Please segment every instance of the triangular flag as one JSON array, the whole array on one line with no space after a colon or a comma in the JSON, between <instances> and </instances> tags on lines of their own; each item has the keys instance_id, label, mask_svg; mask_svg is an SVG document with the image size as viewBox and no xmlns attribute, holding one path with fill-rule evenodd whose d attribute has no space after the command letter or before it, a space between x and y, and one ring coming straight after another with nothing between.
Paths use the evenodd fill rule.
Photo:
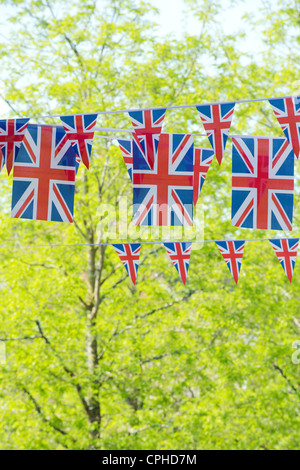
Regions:
<instances>
[{"instance_id":1,"label":"triangular flag","mask_svg":"<svg viewBox=\"0 0 300 470\"><path fill-rule=\"evenodd\" d=\"M127 170L131 181L133 180L132 173L133 169L133 165L132 144L132 140L124 139L117 139Z\"/></svg>"},{"instance_id":2,"label":"triangular flag","mask_svg":"<svg viewBox=\"0 0 300 470\"><path fill-rule=\"evenodd\" d=\"M193 202L195 206L196 205L204 183L206 176L213 159L214 151L210 149L198 148L194 148L194 167L193 165L194 176Z\"/></svg>"},{"instance_id":3,"label":"triangular flag","mask_svg":"<svg viewBox=\"0 0 300 470\"><path fill-rule=\"evenodd\" d=\"M272 107L275 115L285 134L285 135L292 146L297 159L300 155L300 96L296 97L282 98L269 100Z\"/></svg>"},{"instance_id":4,"label":"triangular flag","mask_svg":"<svg viewBox=\"0 0 300 470\"><path fill-rule=\"evenodd\" d=\"M134 285L135 285L136 281L139 264L140 252L140 244L133 244L127 243L125 244L114 244L112 245L126 269Z\"/></svg>"},{"instance_id":5,"label":"triangular flag","mask_svg":"<svg viewBox=\"0 0 300 470\"><path fill-rule=\"evenodd\" d=\"M190 242L177 242L175 243L165 243L164 245L171 260L173 264L177 270L180 276L183 283L186 284L187 277L189 266L192 243Z\"/></svg>"},{"instance_id":6,"label":"triangular flag","mask_svg":"<svg viewBox=\"0 0 300 470\"><path fill-rule=\"evenodd\" d=\"M234 112L235 102L223 104L203 105L197 106L197 109L200 115L204 127L219 164L220 165L223 157L231 125L232 117Z\"/></svg>"},{"instance_id":7,"label":"triangular flag","mask_svg":"<svg viewBox=\"0 0 300 470\"><path fill-rule=\"evenodd\" d=\"M166 110L166 108L155 110L145 110L129 112L129 116L134 127L133 138L147 162L151 170L153 170L157 153L159 139L161 132Z\"/></svg>"},{"instance_id":8,"label":"triangular flag","mask_svg":"<svg viewBox=\"0 0 300 470\"><path fill-rule=\"evenodd\" d=\"M299 237L294 239L285 239L279 240L271 239L269 240L282 267L288 278L291 283L294 271L297 256L297 252L299 243Z\"/></svg>"},{"instance_id":9,"label":"triangular flag","mask_svg":"<svg viewBox=\"0 0 300 470\"><path fill-rule=\"evenodd\" d=\"M216 242L220 252L228 267L237 285L238 281L245 247L245 241L239 241L220 241Z\"/></svg>"},{"instance_id":10,"label":"triangular flag","mask_svg":"<svg viewBox=\"0 0 300 470\"><path fill-rule=\"evenodd\" d=\"M73 147L77 155L85 166L89 169L89 164L91 156L91 153L94 135L94 131L96 126L97 114L79 114L81 115L60 116L61 120L68 139L70 140Z\"/></svg>"},{"instance_id":11,"label":"triangular flag","mask_svg":"<svg viewBox=\"0 0 300 470\"><path fill-rule=\"evenodd\" d=\"M0 172L4 165L6 164L8 174L10 174L25 134L29 121L29 119L16 119L0 120Z\"/></svg>"}]
</instances>

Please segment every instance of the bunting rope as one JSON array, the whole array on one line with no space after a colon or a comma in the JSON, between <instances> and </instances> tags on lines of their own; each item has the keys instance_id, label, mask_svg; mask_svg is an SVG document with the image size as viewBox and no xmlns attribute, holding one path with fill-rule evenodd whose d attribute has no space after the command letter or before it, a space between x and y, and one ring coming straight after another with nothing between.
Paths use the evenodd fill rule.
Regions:
<instances>
[{"instance_id":1,"label":"bunting rope","mask_svg":"<svg viewBox=\"0 0 300 470\"><path fill-rule=\"evenodd\" d=\"M137 275L140 263L141 245L163 245L168 255L170 260L176 269L183 283L186 284L189 267L192 245L194 243L214 243L217 247L225 262L236 284L238 283L244 252L246 242L250 241L266 241L270 242L281 265L290 282L292 282L299 243L299 238L279 238L275 239L261 238L262 239L226 240L197 240L186 242L171 241L165 242L160 241L124 243L120 242L116 243L72 244L36 245L34 247L38 248L71 247L96 246L111 246L115 251L126 270L134 286L137 280ZM21 249L33 247L31 246L24 247L18 247Z\"/></svg>"},{"instance_id":2,"label":"bunting rope","mask_svg":"<svg viewBox=\"0 0 300 470\"><path fill-rule=\"evenodd\" d=\"M261 136L249 134L228 134L228 138L234 139L237 138L249 138L270 139L270 137L268 136ZM94 139L100 138L115 140L119 139L118 138L113 136L95 136ZM207 134L189 133L188 135L200 137L207 137ZM128 132L133 133L133 131L124 129L122 130L119 129L115 131L118 132ZM174 135L173 134L173 133L164 132L164 134ZM124 139L124 138L121 140L126 140L131 141L131 139ZM274 136L274 138L278 138L278 136Z\"/></svg>"},{"instance_id":3,"label":"bunting rope","mask_svg":"<svg viewBox=\"0 0 300 470\"><path fill-rule=\"evenodd\" d=\"M248 242L267 241L274 240L278 241L285 240L293 240L300 237L295 236L290 238L285 237L283 238L274 238L272 237L268 238L246 239L247 238L239 239L226 239L204 240L187 240L176 241L172 240L164 241L153 241L145 242L137 240L138 241L125 241L103 242L91 244L87 243L79 244L59 244L39 245L35 245L15 246L15 248L20 248L20 249L36 247L34 248L45 248L68 247L73 247L96 246L112 246L119 243L122 244L130 244L151 245L156 245L168 243L211 243L237 241ZM0 248L5 248L11 245L5 244L7 245L1 244Z\"/></svg>"},{"instance_id":4,"label":"bunting rope","mask_svg":"<svg viewBox=\"0 0 300 470\"><path fill-rule=\"evenodd\" d=\"M95 127L93 132L99 131L97 132L108 132L123 133L127 133L134 134L136 130L132 129L110 128L105 128ZM249 137L258 138L263 139L261 138L269 139L269 136L261 136L250 134L228 134L228 138L245 138ZM29 124L32 126L40 127L39 126L63 129L63 126L59 125L43 124ZM111 136L103 136L95 135L94 139L100 138L109 139L117 139L117 137ZM188 133L188 135L200 137L207 137L207 134L195 133ZM163 133L171 135L174 133L167 132ZM126 140L130 141L130 139L121 139ZM85 113L88 114L90 113Z\"/></svg>"},{"instance_id":5,"label":"bunting rope","mask_svg":"<svg viewBox=\"0 0 300 470\"><path fill-rule=\"evenodd\" d=\"M97 111L81 113L61 114L48 115L36 116L30 117L30 119L37 119L60 118L63 116L71 116L76 115L80 116L96 114L100 115L113 114L119 114L139 111L150 110L174 109L178 109L193 108L199 106L207 105L208 106L216 104L243 103L260 102L272 100L276 99L280 99L293 98L299 95L289 95L287 96L251 99L225 101L209 102L202 103L181 105L154 107L141 108L137 109L137 108L121 110L117 110Z\"/></svg>"}]
</instances>

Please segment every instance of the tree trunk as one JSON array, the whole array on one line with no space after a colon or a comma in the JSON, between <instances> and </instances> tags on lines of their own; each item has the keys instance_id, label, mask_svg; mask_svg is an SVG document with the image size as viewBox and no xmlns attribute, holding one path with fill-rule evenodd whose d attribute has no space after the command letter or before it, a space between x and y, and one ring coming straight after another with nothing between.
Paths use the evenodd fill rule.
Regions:
<instances>
[{"instance_id":1,"label":"tree trunk","mask_svg":"<svg viewBox=\"0 0 300 470\"><path fill-rule=\"evenodd\" d=\"M97 292L99 288L99 283L97 279L100 275L96 267L96 247L90 245L88 256L88 277L90 302L87 310L86 333L86 341L87 363L89 372L91 379L89 398L88 397L89 411L88 420L92 427L90 434L92 442L92 448L99 448L99 442L101 435L101 413L99 395L99 383L97 378L98 370L98 341L96 327L96 323L99 306L99 293ZM94 243L94 238L91 234L89 243Z\"/></svg>"}]
</instances>

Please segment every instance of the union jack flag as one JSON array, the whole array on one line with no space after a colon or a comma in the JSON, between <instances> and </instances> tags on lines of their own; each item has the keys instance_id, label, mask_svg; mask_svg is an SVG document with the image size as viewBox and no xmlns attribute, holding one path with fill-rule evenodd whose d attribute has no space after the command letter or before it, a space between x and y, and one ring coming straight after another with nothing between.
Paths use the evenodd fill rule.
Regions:
<instances>
[{"instance_id":1,"label":"union jack flag","mask_svg":"<svg viewBox=\"0 0 300 470\"><path fill-rule=\"evenodd\" d=\"M279 240L271 239L269 240L282 267L290 282L292 282L292 279L294 271L297 256L297 252L299 243L299 238L294 239L285 239Z\"/></svg>"},{"instance_id":2,"label":"union jack flag","mask_svg":"<svg viewBox=\"0 0 300 470\"><path fill-rule=\"evenodd\" d=\"M29 119L10 119L6 120L0 120L0 172L2 169L5 162L8 174L10 174L23 139L26 129L28 125Z\"/></svg>"},{"instance_id":3,"label":"union jack flag","mask_svg":"<svg viewBox=\"0 0 300 470\"><path fill-rule=\"evenodd\" d=\"M164 245L171 260L173 264L177 270L180 276L183 283L186 284L187 277L189 266L192 243L188 242L177 242L175 243L165 243Z\"/></svg>"},{"instance_id":4,"label":"union jack flag","mask_svg":"<svg viewBox=\"0 0 300 470\"><path fill-rule=\"evenodd\" d=\"M68 139L69 139L76 153L84 165L89 169L89 164L91 156L91 153L94 135L94 131L96 126L97 114L89 114L85 115L60 116L61 120Z\"/></svg>"},{"instance_id":5,"label":"union jack flag","mask_svg":"<svg viewBox=\"0 0 300 470\"><path fill-rule=\"evenodd\" d=\"M300 155L300 96L297 97L284 98L269 100L269 101L273 109L274 113L286 136L293 148L293 151L298 159Z\"/></svg>"},{"instance_id":6,"label":"union jack flag","mask_svg":"<svg viewBox=\"0 0 300 470\"><path fill-rule=\"evenodd\" d=\"M194 183L193 202L195 206L198 200L208 171L213 159L214 154L213 150L201 148L194 148Z\"/></svg>"},{"instance_id":7,"label":"union jack flag","mask_svg":"<svg viewBox=\"0 0 300 470\"><path fill-rule=\"evenodd\" d=\"M118 143L125 163L131 182L133 179L132 175L133 169L133 165L132 144L132 140L120 139L118 139Z\"/></svg>"},{"instance_id":8,"label":"union jack flag","mask_svg":"<svg viewBox=\"0 0 300 470\"><path fill-rule=\"evenodd\" d=\"M282 230L292 230L294 186L294 154L291 146L285 138L267 138L241 137L233 139L232 175L232 224L237 227Z\"/></svg>"},{"instance_id":9,"label":"union jack flag","mask_svg":"<svg viewBox=\"0 0 300 470\"><path fill-rule=\"evenodd\" d=\"M140 255L140 244L131 244L128 243L124 244L112 244L121 261L125 267L134 285L135 285L136 281L139 264L140 260L139 261Z\"/></svg>"},{"instance_id":10,"label":"union jack flag","mask_svg":"<svg viewBox=\"0 0 300 470\"><path fill-rule=\"evenodd\" d=\"M48 126L29 126L27 130L22 144L14 165L12 202L12 217L19 218L65 222L73 222L73 217L76 165L76 155L69 141L65 139L65 131L61 128L56 128Z\"/></svg>"},{"instance_id":11,"label":"union jack flag","mask_svg":"<svg viewBox=\"0 0 300 470\"><path fill-rule=\"evenodd\" d=\"M230 103L207 105L201 105L197 107L207 135L215 154L220 166L223 157L231 125L232 117L234 112L235 102Z\"/></svg>"},{"instance_id":12,"label":"union jack flag","mask_svg":"<svg viewBox=\"0 0 300 470\"><path fill-rule=\"evenodd\" d=\"M140 152L133 151L133 206L134 210L133 221L135 225L178 226L186 225L191 226L193 223L193 163L194 157L193 138L191 135L171 134L161 134L159 142L157 158L154 163L154 169L150 169L148 164Z\"/></svg>"},{"instance_id":13,"label":"union jack flag","mask_svg":"<svg viewBox=\"0 0 300 470\"><path fill-rule=\"evenodd\" d=\"M129 112L133 127L134 127L133 138L146 161L153 171L158 149L158 144L165 115L166 109L161 109L159 110L146 110Z\"/></svg>"},{"instance_id":14,"label":"union jack flag","mask_svg":"<svg viewBox=\"0 0 300 470\"><path fill-rule=\"evenodd\" d=\"M216 243L223 258L224 259L235 282L238 283L239 275L241 267L244 251L245 245L245 241L218 241Z\"/></svg>"}]
</instances>

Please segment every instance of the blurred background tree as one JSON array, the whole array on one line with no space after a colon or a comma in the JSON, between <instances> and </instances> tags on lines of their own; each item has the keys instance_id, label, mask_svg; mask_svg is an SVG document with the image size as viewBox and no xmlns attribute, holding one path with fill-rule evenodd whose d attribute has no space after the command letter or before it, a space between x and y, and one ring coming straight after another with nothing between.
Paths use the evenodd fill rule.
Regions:
<instances>
[{"instance_id":1,"label":"blurred background tree","mask_svg":"<svg viewBox=\"0 0 300 470\"><path fill-rule=\"evenodd\" d=\"M91 171L80 168L76 184L75 220L73 225L9 220L9 209L12 178L1 173L1 249L0 287L2 296L0 338L6 344L7 360L0 368L0 448L7 449L278 449L298 447L300 381L299 367L292 363L292 343L300 336L299 281L297 273L290 287L269 243L248 243L239 284L235 286L217 248L211 244L193 251L187 285L183 286L161 247L143 246L137 286L133 288L112 247L92 246L100 241L110 240L110 233L105 231L108 211L120 218L119 201L131 198L131 186L119 149L109 139L95 139ZM218 0L186 0L186 8L198 23L198 34L159 35L155 22L156 11L151 2L136 0L113 0L93 1L1 0L7 19L0 45L2 96L14 116L33 116L197 103L299 93L299 1L263 2L261 12L255 18L248 14L247 1L240 1L246 20L260 37L262 48L259 54L244 53L241 45L248 32L225 33L221 17L235 2ZM277 235L271 232L239 230L230 224L230 150L229 146L220 169L214 160L198 204L205 210L205 238L257 238ZM267 102L237 105L231 132L281 136L282 132ZM165 129L171 132L198 132L202 125L195 109L167 111ZM100 127L131 128L127 114L99 115ZM298 187L295 205L294 236L299 232ZM51 247L56 244L92 244L87 246ZM196 143L209 147L208 141L197 138ZM59 119L47 119L47 123L59 123Z\"/></svg>"}]
</instances>

